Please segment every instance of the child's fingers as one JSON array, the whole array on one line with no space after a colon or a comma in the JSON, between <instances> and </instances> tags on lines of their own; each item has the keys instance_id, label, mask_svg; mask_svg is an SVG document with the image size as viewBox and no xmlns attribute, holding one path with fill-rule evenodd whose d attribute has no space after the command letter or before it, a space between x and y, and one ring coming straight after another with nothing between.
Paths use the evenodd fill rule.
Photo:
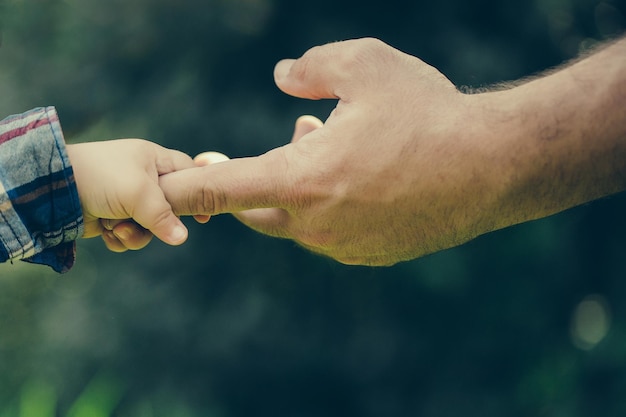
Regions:
<instances>
[{"instance_id":1,"label":"child's fingers","mask_svg":"<svg viewBox=\"0 0 626 417\"><path fill-rule=\"evenodd\" d=\"M158 147L156 152L158 152L156 161L158 174L161 175L176 171L195 167L194 162L190 156L182 152L174 150Z\"/></svg>"},{"instance_id":2,"label":"child's fingers","mask_svg":"<svg viewBox=\"0 0 626 417\"><path fill-rule=\"evenodd\" d=\"M151 232L142 227L136 223L131 221L124 221L124 222L117 224L112 231L114 235L125 248L132 250L138 250L143 248L149 244L153 236Z\"/></svg>"},{"instance_id":3,"label":"child's fingers","mask_svg":"<svg viewBox=\"0 0 626 417\"><path fill-rule=\"evenodd\" d=\"M119 224L127 222L132 222L132 219L117 219L101 218L99 220L102 227L105 230L111 231Z\"/></svg>"},{"instance_id":4,"label":"child's fingers","mask_svg":"<svg viewBox=\"0 0 626 417\"><path fill-rule=\"evenodd\" d=\"M174 214L161 189L157 183L147 182L143 191L136 200L135 206L132 214L135 221L144 228L150 231L158 238L164 242L171 245L180 245L187 239L188 233L187 229L178 217Z\"/></svg>"},{"instance_id":5,"label":"child's fingers","mask_svg":"<svg viewBox=\"0 0 626 417\"><path fill-rule=\"evenodd\" d=\"M108 230L104 230L101 236L106 246L110 251L118 253L125 252L127 249L119 240L112 231Z\"/></svg>"},{"instance_id":6,"label":"child's fingers","mask_svg":"<svg viewBox=\"0 0 626 417\"><path fill-rule=\"evenodd\" d=\"M102 219L102 224L105 229L102 233L102 238L108 249L114 252L124 252L127 250L138 250L143 248L149 244L153 236L151 232L130 219L122 220L114 220Z\"/></svg>"}]
</instances>

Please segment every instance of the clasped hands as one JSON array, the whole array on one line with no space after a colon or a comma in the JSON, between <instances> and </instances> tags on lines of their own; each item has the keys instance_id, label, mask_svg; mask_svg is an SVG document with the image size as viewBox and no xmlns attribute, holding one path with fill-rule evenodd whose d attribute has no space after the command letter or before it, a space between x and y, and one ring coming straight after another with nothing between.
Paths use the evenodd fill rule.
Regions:
<instances>
[{"instance_id":1,"label":"clasped hands","mask_svg":"<svg viewBox=\"0 0 626 417\"><path fill-rule=\"evenodd\" d=\"M73 165L85 220L85 238L101 235L109 250L118 251L143 248L154 235L168 244L177 245L186 241L188 231L177 216L192 215L200 222L206 222L212 214L231 213L248 226L266 235L292 239L307 249L348 264L388 265L460 243L476 235L481 210L491 202L484 182L471 181L463 174L469 170L478 179L486 165L467 156L489 152L466 143L459 136L459 126L469 126L472 116L467 99L436 69L375 39L359 39L315 47L296 60L283 60L275 66L275 82L283 92L300 98L337 100L337 106L324 124L313 116L303 116L297 120L291 142L260 156L230 160L218 153L201 154L193 160L185 154L143 140L124 140L68 145L68 152Z\"/></svg>"},{"instance_id":2,"label":"clasped hands","mask_svg":"<svg viewBox=\"0 0 626 417\"><path fill-rule=\"evenodd\" d=\"M195 158L144 141L132 140L68 146L84 211L86 237L101 235L111 250L139 249L148 243L153 234L172 246L186 241L187 231L177 216L192 215L202 223L214 214L231 213L249 227L267 235L291 239L307 249L347 264L389 265L460 244L487 232L547 215L622 190L624 122L622 102L624 41L566 69L510 89L476 94L463 94L434 67L374 39L359 39L314 47L297 60L282 60L274 67L275 84L285 93L302 99L337 99L337 105L324 123L310 115L298 118L291 142L257 157L231 159L217 153L202 154ZM586 80L587 93L580 94L580 80Z\"/></svg>"}]
</instances>

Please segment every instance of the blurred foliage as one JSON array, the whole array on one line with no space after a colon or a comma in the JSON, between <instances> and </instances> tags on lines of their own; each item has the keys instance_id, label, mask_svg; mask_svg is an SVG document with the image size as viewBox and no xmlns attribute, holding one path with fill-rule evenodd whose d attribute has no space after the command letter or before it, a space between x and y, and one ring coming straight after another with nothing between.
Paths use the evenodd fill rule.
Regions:
<instances>
[{"instance_id":1,"label":"blurred foliage","mask_svg":"<svg viewBox=\"0 0 626 417\"><path fill-rule=\"evenodd\" d=\"M77 267L61 277L44 268L22 263L0 265L0 416L232 417L245 416L536 416L626 416L626 241L626 195L619 195L545 219L489 234L461 247L389 268L348 267L309 254L287 241L271 239L250 231L228 216L216 216L207 226L189 223L191 238L183 247L172 248L155 241L142 252L112 254L98 240L79 240ZM311 46L354 37L375 36L436 66L458 85L482 86L529 75L568 60L595 43L621 34L626 26L625 0L386 1L322 0L303 2L284 0L5 0L0 6L3 41L0 51L0 115L7 115L43 105L56 105L68 142L124 137L143 137L192 154L214 149L232 156L256 155L288 141L296 117L307 112L325 118L334 102L307 102L282 95L272 83L273 64L281 58L298 56Z\"/></svg>"}]
</instances>

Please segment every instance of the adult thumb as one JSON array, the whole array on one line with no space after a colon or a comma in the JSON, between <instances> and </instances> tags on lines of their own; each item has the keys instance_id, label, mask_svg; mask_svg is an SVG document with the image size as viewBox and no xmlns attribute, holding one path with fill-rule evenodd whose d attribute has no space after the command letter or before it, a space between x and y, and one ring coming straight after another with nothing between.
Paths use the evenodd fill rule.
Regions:
<instances>
[{"instance_id":1,"label":"adult thumb","mask_svg":"<svg viewBox=\"0 0 626 417\"><path fill-rule=\"evenodd\" d=\"M369 76L377 74L376 66L380 61L381 52L387 52L392 48L377 39L366 38L332 43L311 48L298 59L285 59L277 63L274 70L274 76L276 84L283 92L296 97L312 99L319 99L330 98L346 100L359 93L363 84L369 81Z\"/></svg>"}]
</instances>

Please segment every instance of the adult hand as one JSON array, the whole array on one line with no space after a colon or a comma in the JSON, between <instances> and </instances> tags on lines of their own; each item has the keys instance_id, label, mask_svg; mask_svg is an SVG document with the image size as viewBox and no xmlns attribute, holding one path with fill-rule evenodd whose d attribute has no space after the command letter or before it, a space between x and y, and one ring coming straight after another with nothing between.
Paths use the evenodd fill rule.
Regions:
<instances>
[{"instance_id":1,"label":"adult hand","mask_svg":"<svg viewBox=\"0 0 626 417\"><path fill-rule=\"evenodd\" d=\"M195 166L191 158L183 153L167 149L148 141L136 139L126 139L109 141L67 145L67 151L72 164L83 211L85 230L83 237L87 238L101 235L107 247L114 252L122 252L128 249L140 249L147 245L154 235L168 244L175 245L183 243L187 237L187 229L173 212L158 184L158 177L163 174Z\"/></svg>"},{"instance_id":2,"label":"adult hand","mask_svg":"<svg viewBox=\"0 0 626 417\"><path fill-rule=\"evenodd\" d=\"M161 177L160 184L178 214L234 212L243 223L265 234L292 239L309 249L349 264L385 265L412 258L466 241L485 229L484 221L493 199L489 150L470 134L475 123L468 100L437 70L376 40L366 39L331 44L311 49L301 59L281 61L275 68L275 79L279 88L289 94L308 99L337 98L339 103L324 125L312 117L299 118L292 142L258 157L234 160L196 170L184 171Z\"/></svg>"},{"instance_id":3,"label":"adult hand","mask_svg":"<svg viewBox=\"0 0 626 417\"><path fill-rule=\"evenodd\" d=\"M462 94L438 70L375 39L361 39L315 47L296 60L283 60L275 67L275 81L280 89L293 96L310 99L337 98L338 104L324 124L309 117L298 120L292 142L258 157L237 159L201 168L178 172L160 177L160 185L177 214L214 214L231 212L250 227L268 235L292 239L308 249L349 264L388 265L463 243L488 231L546 215L623 189L624 129L624 104L624 90L624 43L591 61L578 64L569 69L507 91L470 95ZM581 94L577 83L584 82L585 93Z\"/></svg>"}]
</instances>

